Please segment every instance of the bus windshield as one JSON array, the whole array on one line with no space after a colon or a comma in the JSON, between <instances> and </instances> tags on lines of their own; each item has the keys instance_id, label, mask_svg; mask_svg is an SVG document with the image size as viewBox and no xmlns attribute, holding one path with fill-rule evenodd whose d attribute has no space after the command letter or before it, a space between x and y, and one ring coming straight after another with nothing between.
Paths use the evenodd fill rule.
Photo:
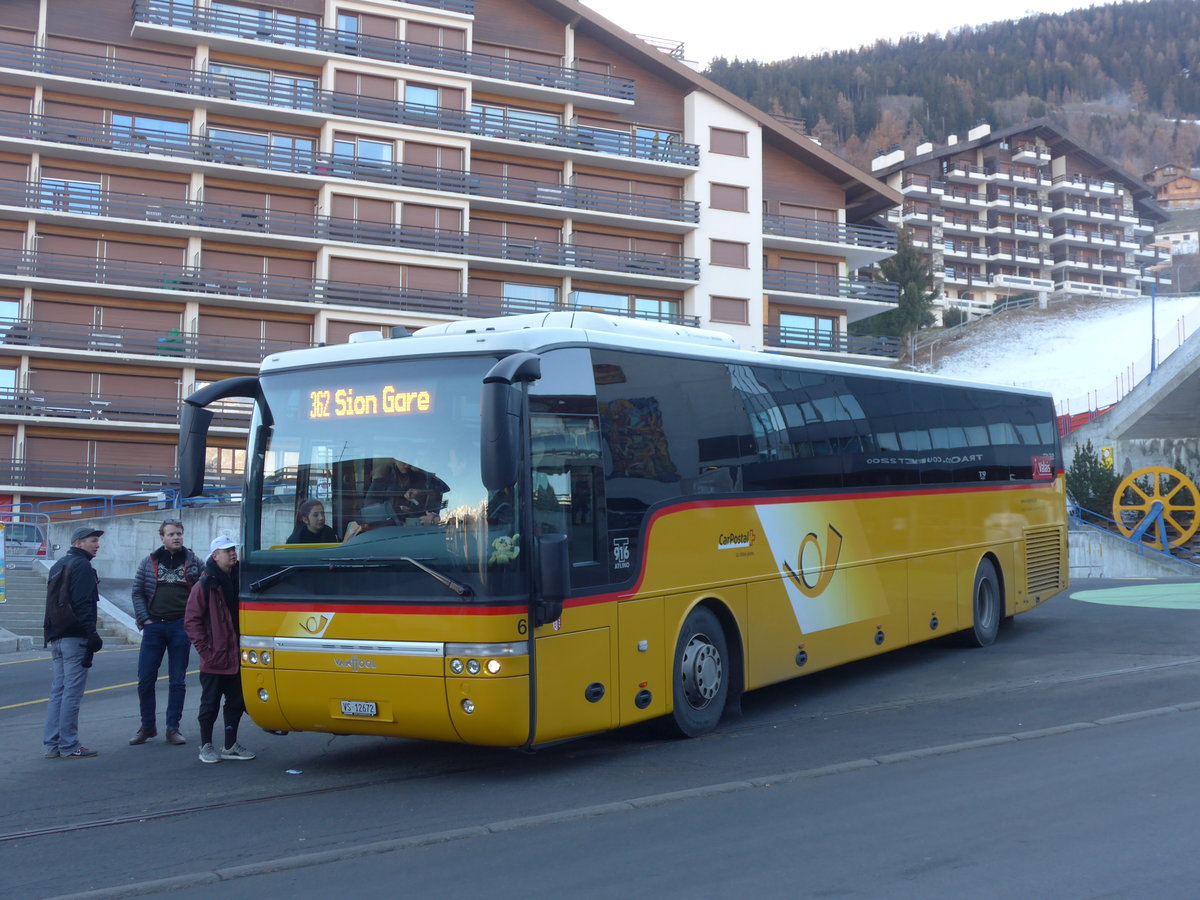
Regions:
<instances>
[{"instance_id":1,"label":"bus windshield","mask_svg":"<svg viewBox=\"0 0 1200 900\"><path fill-rule=\"evenodd\" d=\"M273 373L262 377L263 393L275 423L264 428L256 417L254 428L263 461L252 470L247 525L246 561L253 569L251 585L280 585L280 591L312 590L336 594L453 597L437 584L438 575L474 595L499 591L503 572L514 572L519 549L514 492L488 492L480 476L480 384L493 359L459 357L454 359L383 361ZM327 577L342 568L359 568L351 577ZM297 577L280 577L285 568Z\"/></svg>"}]
</instances>

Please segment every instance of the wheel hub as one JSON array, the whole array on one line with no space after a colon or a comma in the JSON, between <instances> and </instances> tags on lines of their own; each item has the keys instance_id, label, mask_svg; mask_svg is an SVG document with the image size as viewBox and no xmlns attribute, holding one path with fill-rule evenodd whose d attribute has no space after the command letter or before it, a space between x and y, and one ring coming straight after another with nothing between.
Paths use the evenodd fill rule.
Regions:
<instances>
[{"instance_id":1,"label":"wheel hub","mask_svg":"<svg viewBox=\"0 0 1200 900\"><path fill-rule=\"evenodd\" d=\"M694 635L683 652L681 675L685 695L690 705L696 709L702 709L717 696L721 686L723 675L723 664L717 648L703 635Z\"/></svg>"}]
</instances>

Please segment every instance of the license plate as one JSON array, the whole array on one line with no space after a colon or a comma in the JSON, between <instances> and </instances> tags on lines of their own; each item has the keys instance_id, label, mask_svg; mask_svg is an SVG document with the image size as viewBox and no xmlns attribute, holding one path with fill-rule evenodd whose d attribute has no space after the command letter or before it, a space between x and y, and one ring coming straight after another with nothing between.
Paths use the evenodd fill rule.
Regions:
<instances>
[{"instance_id":1,"label":"license plate","mask_svg":"<svg viewBox=\"0 0 1200 900\"><path fill-rule=\"evenodd\" d=\"M341 711L343 715L354 716L373 717L377 715L377 706L375 702L357 701L349 701L343 700L341 703Z\"/></svg>"}]
</instances>

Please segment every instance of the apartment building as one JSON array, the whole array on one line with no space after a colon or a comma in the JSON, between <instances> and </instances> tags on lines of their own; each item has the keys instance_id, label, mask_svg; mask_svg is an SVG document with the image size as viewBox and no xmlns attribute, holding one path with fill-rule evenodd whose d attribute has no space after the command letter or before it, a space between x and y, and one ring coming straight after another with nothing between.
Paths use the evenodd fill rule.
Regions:
<instances>
[{"instance_id":1,"label":"apartment building","mask_svg":"<svg viewBox=\"0 0 1200 900\"><path fill-rule=\"evenodd\" d=\"M952 135L941 148L928 142L917 146L911 159L897 147L879 154L872 164L873 173L904 194L904 204L890 214L891 221L909 228L917 245L930 251L944 306L986 309L1001 299L1023 294L1130 298L1140 296L1156 259L1151 245L1155 226L1167 217L1153 202L1152 192L1140 181L1082 147L1044 119L1035 121L994 133L988 124L977 125L962 142Z\"/></svg>"},{"instance_id":2,"label":"apartment building","mask_svg":"<svg viewBox=\"0 0 1200 900\"><path fill-rule=\"evenodd\" d=\"M267 352L346 340L352 332L428 325L455 319L577 308L724 330L748 347L849 359L886 360L895 343L848 337L846 325L894 306L898 289L857 273L895 252L895 232L871 222L901 195L577 3L546 0L6 0L0 4L0 501L59 510L86 496L168 488L173 480L178 402L199 385L254 369ZM247 411L233 403L219 412L210 442L210 482L238 483Z\"/></svg>"}]
</instances>

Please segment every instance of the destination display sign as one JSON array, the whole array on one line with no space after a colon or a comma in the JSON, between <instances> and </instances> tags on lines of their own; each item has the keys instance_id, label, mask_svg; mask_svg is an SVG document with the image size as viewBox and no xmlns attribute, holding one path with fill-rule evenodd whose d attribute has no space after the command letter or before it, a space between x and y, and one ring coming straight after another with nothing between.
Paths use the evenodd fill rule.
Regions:
<instances>
[{"instance_id":1,"label":"destination display sign","mask_svg":"<svg viewBox=\"0 0 1200 900\"><path fill-rule=\"evenodd\" d=\"M309 392L310 405L308 415L309 420L340 418L408 415L430 413L433 408L432 393L427 390L408 390L388 384L373 392L349 387L313 390Z\"/></svg>"}]
</instances>

